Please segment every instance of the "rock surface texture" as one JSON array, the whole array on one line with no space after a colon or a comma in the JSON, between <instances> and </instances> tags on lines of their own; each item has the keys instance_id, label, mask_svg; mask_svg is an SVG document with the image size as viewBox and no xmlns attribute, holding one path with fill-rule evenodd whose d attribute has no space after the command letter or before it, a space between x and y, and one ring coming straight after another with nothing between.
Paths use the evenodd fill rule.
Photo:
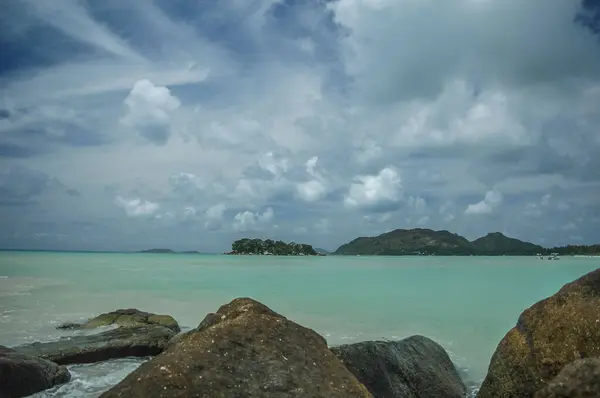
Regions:
<instances>
[{"instance_id":1,"label":"rock surface texture","mask_svg":"<svg viewBox=\"0 0 600 398\"><path fill-rule=\"evenodd\" d=\"M565 367L556 378L551 381L546 387L536 393L535 398L594 398L600 396L600 358L588 358L575 361Z\"/></svg>"},{"instance_id":2,"label":"rock surface texture","mask_svg":"<svg viewBox=\"0 0 600 398\"><path fill-rule=\"evenodd\" d=\"M47 360L27 355L6 347L0 345L0 397L5 398L16 398L28 396L67 382L70 380L71 376L67 369Z\"/></svg>"},{"instance_id":3,"label":"rock surface texture","mask_svg":"<svg viewBox=\"0 0 600 398\"><path fill-rule=\"evenodd\" d=\"M369 341L335 347L331 348L332 352L341 359L346 366L367 388L375 398L465 398L466 388L458 372L447 353L439 344L423 336L413 336L399 341Z\"/></svg>"},{"instance_id":4,"label":"rock surface texture","mask_svg":"<svg viewBox=\"0 0 600 398\"><path fill-rule=\"evenodd\" d=\"M564 286L554 295L535 304L523 312L519 318L516 326L508 332L499 344L491 360L487 375L478 394L478 398L507 397L511 398L532 397L558 375L566 365L577 359L593 357L600 357L600 268Z\"/></svg>"},{"instance_id":5,"label":"rock surface texture","mask_svg":"<svg viewBox=\"0 0 600 398\"><path fill-rule=\"evenodd\" d=\"M336 398L371 397L370 393L345 367L328 348L325 339L312 330L303 327L276 313L262 304L247 298L239 298L223 306L215 313L209 314L195 330L185 334L160 355L145 363L116 386L102 395L103 398L129 397L200 397L209 398L240 397L289 397Z\"/></svg>"},{"instance_id":6,"label":"rock surface texture","mask_svg":"<svg viewBox=\"0 0 600 398\"><path fill-rule=\"evenodd\" d=\"M146 312L135 309L120 309L115 311L102 314L90 320L83 324L67 323L59 326L58 329L91 329L106 326L116 325L122 327L149 326L161 326L166 327L172 330L176 333L180 333L180 328L176 320L172 317L168 315L159 315Z\"/></svg>"},{"instance_id":7,"label":"rock surface texture","mask_svg":"<svg viewBox=\"0 0 600 398\"><path fill-rule=\"evenodd\" d=\"M166 348L170 339L175 336L175 331L162 326L139 326L137 327L123 327L88 336L77 336L65 338L57 341L44 343L35 343L14 347L15 350L21 353L40 357L59 364L90 363L125 357L142 357L158 355Z\"/></svg>"}]
</instances>

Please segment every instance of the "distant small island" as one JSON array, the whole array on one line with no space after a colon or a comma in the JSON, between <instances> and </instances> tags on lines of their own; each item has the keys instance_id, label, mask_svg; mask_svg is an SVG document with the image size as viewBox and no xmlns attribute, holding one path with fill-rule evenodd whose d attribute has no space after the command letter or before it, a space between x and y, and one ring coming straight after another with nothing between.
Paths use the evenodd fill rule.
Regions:
<instances>
[{"instance_id":1,"label":"distant small island","mask_svg":"<svg viewBox=\"0 0 600 398\"><path fill-rule=\"evenodd\" d=\"M164 254L200 254L200 252L196 251L184 251L178 252L171 249L159 248L152 248L154 249L149 249L136 252L139 253L143 253Z\"/></svg>"},{"instance_id":2,"label":"distant small island","mask_svg":"<svg viewBox=\"0 0 600 398\"><path fill-rule=\"evenodd\" d=\"M230 255L266 255L289 256L316 256L325 255L315 251L311 245L292 242L288 243L278 240L277 241L269 239L264 240L258 239L243 238L235 241L232 244L232 251L223 254Z\"/></svg>"},{"instance_id":3,"label":"distant small island","mask_svg":"<svg viewBox=\"0 0 600 398\"><path fill-rule=\"evenodd\" d=\"M547 248L531 243L508 237L499 232L490 233L483 237L470 241L464 237L446 230L436 231L429 229L417 228L415 229L398 229L373 237L359 237L339 247L333 254L338 255L445 255L468 256L476 255L491 256L516 255L531 255L556 253L560 255L600 255L600 245L582 246L570 246Z\"/></svg>"}]
</instances>

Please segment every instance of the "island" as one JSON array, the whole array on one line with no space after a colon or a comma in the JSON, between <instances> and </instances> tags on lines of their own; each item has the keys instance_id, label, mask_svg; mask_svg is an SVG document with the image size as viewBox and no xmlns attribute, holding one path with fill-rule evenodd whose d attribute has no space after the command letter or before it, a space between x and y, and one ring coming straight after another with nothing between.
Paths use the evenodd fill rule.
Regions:
<instances>
[{"instance_id":1,"label":"island","mask_svg":"<svg viewBox=\"0 0 600 398\"><path fill-rule=\"evenodd\" d=\"M171 249L159 248L152 248L154 249L149 249L136 252L138 253L142 253L163 254L200 254L200 252L196 251L184 251L178 252Z\"/></svg>"},{"instance_id":2,"label":"island","mask_svg":"<svg viewBox=\"0 0 600 398\"><path fill-rule=\"evenodd\" d=\"M244 238L233 242L231 251L223 254L230 255L266 255L289 256L316 256L323 255L314 250L311 245L291 242L289 244L279 240L265 239L267 240Z\"/></svg>"},{"instance_id":3,"label":"island","mask_svg":"<svg viewBox=\"0 0 600 398\"><path fill-rule=\"evenodd\" d=\"M547 250L561 255L584 256L600 256L600 244L596 244L594 245L569 245L565 246L555 247Z\"/></svg>"},{"instance_id":4,"label":"island","mask_svg":"<svg viewBox=\"0 0 600 398\"><path fill-rule=\"evenodd\" d=\"M446 230L437 231L422 228L414 229L398 229L373 237L360 237L340 246L333 254L338 255L448 255L468 256L475 255L491 256L514 255L546 255L553 253L564 255L595 255L600 254L600 245L584 246L571 246L547 248L528 242L506 236L499 232L492 232L483 237L470 241L464 237Z\"/></svg>"}]
</instances>

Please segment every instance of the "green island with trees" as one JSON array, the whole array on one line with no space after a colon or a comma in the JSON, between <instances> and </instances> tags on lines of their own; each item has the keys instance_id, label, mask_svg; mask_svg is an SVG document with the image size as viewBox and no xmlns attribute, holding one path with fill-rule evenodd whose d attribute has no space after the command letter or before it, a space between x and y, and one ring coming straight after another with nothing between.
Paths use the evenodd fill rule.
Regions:
<instances>
[{"instance_id":1,"label":"green island with trees","mask_svg":"<svg viewBox=\"0 0 600 398\"><path fill-rule=\"evenodd\" d=\"M477 255L490 256L515 255L519 256L556 253L560 255L600 255L600 245L575 245L547 248L531 243L508 237L499 232L493 232L472 241L455 233L450 232L446 230L436 231L429 229L417 228L415 229L398 229L372 237L359 237L339 247L332 255L384 255L388 256L409 255L446 255L466 256Z\"/></svg>"},{"instance_id":2,"label":"green island with trees","mask_svg":"<svg viewBox=\"0 0 600 398\"><path fill-rule=\"evenodd\" d=\"M322 249L315 249L310 245L291 242L287 243L280 240L243 238L233 242L229 255L255 255L300 256L346 255L382 255L386 256L421 255L464 256L498 256L549 255L553 253L560 255L600 256L600 245L572 245L548 248L535 244L506 236L499 232L493 232L474 240L470 241L464 237L446 230L436 231L430 229L416 228L414 229L398 229L372 237L360 237L342 245L331 254Z\"/></svg>"},{"instance_id":3,"label":"green island with trees","mask_svg":"<svg viewBox=\"0 0 600 398\"><path fill-rule=\"evenodd\" d=\"M224 254L233 255L266 255L289 256L318 256L323 254L317 252L311 245L291 242L287 243L279 240L265 239L267 240L244 238L233 242L231 251Z\"/></svg>"}]
</instances>

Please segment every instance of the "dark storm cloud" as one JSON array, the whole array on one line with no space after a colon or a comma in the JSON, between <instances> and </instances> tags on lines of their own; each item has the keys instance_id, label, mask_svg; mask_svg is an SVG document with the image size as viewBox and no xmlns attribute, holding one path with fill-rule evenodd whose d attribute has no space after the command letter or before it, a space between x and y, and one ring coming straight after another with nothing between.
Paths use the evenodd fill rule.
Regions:
<instances>
[{"instance_id":1,"label":"dark storm cloud","mask_svg":"<svg viewBox=\"0 0 600 398\"><path fill-rule=\"evenodd\" d=\"M40 152L31 148L24 145L20 145L8 143L0 143L0 157L13 158L25 158L33 156Z\"/></svg>"},{"instance_id":2,"label":"dark storm cloud","mask_svg":"<svg viewBox=\"0 0 600 398\"><path fill-rule=\"evenodd\" d=\"M71 196L80 196L80 193L75 189L66 187L62 182L55 178L50 176L43 172L34 170L20 166L12 166L0 173L0 202L5 205L15 206L35 204L37 199L43 194L47 192L57 192Z\"/></svg>"}]
</instances>

